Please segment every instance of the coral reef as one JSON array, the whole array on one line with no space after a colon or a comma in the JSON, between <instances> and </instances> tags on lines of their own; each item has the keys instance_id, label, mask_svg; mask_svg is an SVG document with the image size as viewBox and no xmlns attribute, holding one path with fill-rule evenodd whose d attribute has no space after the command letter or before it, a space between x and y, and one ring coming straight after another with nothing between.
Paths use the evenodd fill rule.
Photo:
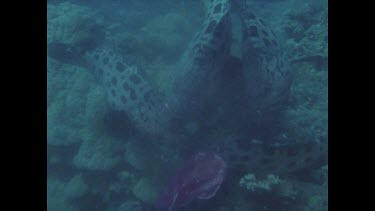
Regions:
<instances>
[{"instance_id":1,"label":"coral reef","mask_svg":"<svg viewBox=\"0 0 375 211\"><path fill-rule=\"evenodd\" d=\"M323 181L323 184L318 186L314 188L311 194L309 194L306 207L305 206L304 211L310 211L314 210L319 211L323 211L328 210L328 165L325 165L317 172Z\"/></svg>"},{"instance_id":2,"label":"coral reef","mask_svg":"<svg viewBox=\"0 0 375 211\"><path fill-rule=\"evenodd\" d=\"M83 6L79 6L68 2L64 2L59 4L47 4L47 44L62 43L66 45L64 48L73 48L77 50L77 56L82 55L85 51L94 49L103 39L105 35L103 27L97 23L93 13L90 9ZM53 49L48 52L49 55L60 58L61 57L66 56L66 54L57 54L63 50L61 49ZM73 60L75 58L70 58L66 61Z\"/></svg>"},{"instance_id":3,"label":"coral reef","mask_svg":"<svg viewBox=\"0 0 375 211\"><path fill-rule=\"evenodd\" d=\"M118 178L109 184L108 189L111 194L120 194L124 195L124 192L126 195L130 195L131 194L130 187L134 186L136 183L137 175L136 175L133 173L125 170L120 172L119 171ZM109 199L109 194L108 197Z\"/></svg>"},{"instance_id":4,"label":"coral reef","mask_svg":"<svg viewBox=\"0 0 375 211\"><path fill-rule=\"evenodd\" d=\"M140 32L136 35L130 32L124 31L119 33L109 34L109 37L114 40L117 50L128 59L129 57L129 63L137 62L140 65L151 65L161 59L164 63L172 62L177 59L190 39L195 30L199 27L200 23L199 24L200 19L196 17L189 17L188 14L181 14L172 12L155 18L151 20L141 27Z\"/></svg>"},{"instance_id":5,"label":"coral reef","mask_svg":"<svg viewBox=\"0 0 375 211\"><path fill-rule=\"evenodd\" d=\"M120 54L124 56L129 64L136 64L142 67L150 77L159 87L163 88L166 85L165 80L168 80L170 72L167 70L173 68L173 64L179 57L190 40L193 34L198 28L200 25L200 20L199 16L193 16L189 13L179 13L171 12L164 15L161 15L145 23L140 29L137 35L127 31L111 34L108 36L115 42L115 48Z\"/></svg>"},{"instance_id":6,"label":"coral reef","mask_svg":"<svg viewBox=\"0 0 375 211\"><path fill-rule=\"evenodd\" d=\"M89 188L88 189L88 185L85 182L81 174L78 174L71 178L69 182L66 185L64 191L68 198L77 198L81 197L87 193Z\"/></svg>"},{"instance_id":7,"label":"coral reef","mask_svg":"<svg viewBox=\"0 0 375 211\"><path fill-rule=\"evenodd\" d=\"M306 183L290 179L281 179L275 175L269 174L263 179L257 179L254 174L245 174L240 181L240 186L246 189L247 192L242 200L249 200L249 206L258 211L262 207L271 210L289 210L293 211L304 210L327 210L326 204L327 196L326 192L327 190L327 185L317 186L310 183Z\"/></svg>"},{"instance_id":8,"label":"coral reef","mask_svg":"<svg viewBox=\"0 0 375 211\"><path fill-rule=\"evenodd\" d=\"M240 186L244 187L248 190L253 192L265 190L263 191L270 191L273 186L281 184L280 183L280 178L272 174L267 175L266 179L262 180L257 180L254 174L249 173L240 179Z\"/></svg>"},{"instance_id":9,"label":"coral reef","mask_svg":"<svg viewBox=\"0 0 375 211\"><path fill-rule=\"evenodd\" d=\"M126 144L126 150L124 154L124 160L130 164L133 167L138 170L146 170L146 164L147 160L145 158L142 154L142 150L143 152L144 148L142 148L138 145L131 141Z\"/></svg>"},{"instance_id":10,"label":"coral reef","mask_svg":"<svg viewBox=\"0 0 375 211\"><path fill-rule=\"evenodd\" d=\"M328 11L326 5L315 3L306 3L300 10L293 10L286 12L287 19L285 19L282 27L287 38L286 44L288 47L292 62L308 62L314 64L319 69L327 69L328 51Z\"/></svg>"},{"instance_id":11,"label":"coral reef","mask_svg":"<svg viewBox=\"0 0 375 211\"><path fill-rule=\"evenodd\" d=\"M328 134L328 117L327 113L328 103L328 73L324 71L318 71L307 64L301 64L297 66L301 69L295 72L295 81L291 88L291 92L290 96L291 102L290 107L284 112L285 125L288 136L300 141L310 141L327 142Z\"/></svg>"},{"instance_id":12,"label":"coral reef","mask_svg":"<svg viewBox=\"0 0 375 211\"><path fill-rule=\"evenodd\" d=\"M123 203L118 207L119 208L115 211L142 211L142 208L139 202L137 201L127 201Z\"/></svg>"},{"instance_id":13,"label":"coral reef","mask_svg":"<svg viewBox=\"0 0 375 211\"><path fill-rule=\"evenodd\" d=\"M59 179L52 177L47 177L47 210L66 211L74 211L79 210L73 206L69 202L69 200L81 197L88 193L89 189L82 176L83 175L74 175L66 184Z\"/></svg>"},{"instance_id":14,"label":"coral reef","mask_svg":"<svg viewBox=\"0 0 375 211\"><path fill-rule=\"evenodd\" d=\"M121 161L121 157L120 152L122 151L123 145L119 142L115 140L111 139L107 136L99 136L96 134L86 134L82 143L79 148L79 150L73 160L73 164L78 168L86 169L91 170L109 170L115 166Z\"/></svg>"},{"instance_id":15,"label":"coral reef","mask_svg":"<svg viewBox=\"0 0 375 211\"><path fill-rule=\"evenodd\" d=\"M142 37L147 46L149 46L149 49L153 51L151 54L154 55L163 55L165 61L172 61L178 59L179 54L183 53L184 48L188 42L191 38L194 32L200 25L200 18L193 18L186 15L175 13L169 13L159 17L149 22L141 29L143 33Z\"/></svg>"},{"instance_id":16,"label":"coral reef","mask_svg":"<svg viewBox=\"0 0 375 211\"><path fill-rule=\"evenodd\" d=\"M289 137L293 137L300 141L308 141L327 142L328 118L327 112L328 110L328 78L327 65L328 54L327 39L328 35L327 28L327 8L319 4L311 4L306 4L299 10L294 10L287 12L283 27L285 35L288 40L286 44L289 50L289 54L295 66L293 66L295 79L291 89L290 97L291 101L289 109L286 110L284 119L287 120L285 124L289 133Z\"/></svg>"},{"instance_id":17,"label":"coral reef","mask_svg":"<svg viewBox=\"0 0 375 211\"><path fill-rule=\"evenodd\" d=\"M297 196L298 190L288 181L284 179L280 179L278 176L271 174L266 175L264 179L257 179L255 175L251 173L249 173L245 175L240 179L240 186L253 193L257 194L270 193L275 195L279 197L283 197L287 198L292 199L294 200Z\"/></svg>"},{"instance_id":18,"label":"coral reef","mask_svg":"<svg viewBox=\"0 0 375 211\"><path fill-rule=\"evenodd\" d=\"M157 190L155 182L151 180L152 179L145 177L141 177L136 184L131 188L132 192L136 198L143 202L151 205L154 204L155 201L157 196Z\"/></svg>"},{"instance_id":19,"label":"coral reef","mask_svg":"<svg viewBox=\"0 0 375 211\"><path fill-rule=\"evenodd\" d=\"M81 135L85 131L97 130L100 126L100 119L102 119L106 110L106 106L103 89L96 84L92 75L85 70L76 66L56 64L54 61L49 61L47 79L48 77L47 88L47 142L49 145L60 146L65 146L80 142L82 140Z\"/></svg>"}]
</instances>

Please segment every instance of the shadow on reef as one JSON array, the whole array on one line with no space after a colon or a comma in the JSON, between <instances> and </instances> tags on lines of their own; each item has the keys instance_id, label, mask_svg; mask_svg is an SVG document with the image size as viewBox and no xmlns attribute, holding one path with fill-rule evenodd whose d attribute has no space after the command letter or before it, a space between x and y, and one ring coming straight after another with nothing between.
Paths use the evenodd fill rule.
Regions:
<instances>
[{"instance_id":1,"label":"shadow on reef","mask_svg":"<svg viewBox=\"0 0 375 211\"><path fill-rule=\"evenodd\" d=\"M50 42L48 46L48 56L56 60L61 61L65 63L72 64L80 64L79 59L83 54L79 48L73 45L73 46L64 43L58 42Z\"/></svg>"},{"instance_id":2,"label":"shadow on reef","mask_svg":"<svg viewBox=\"0 0 375 211\"><path fill-rule=\"evenodd\" d=\"M69 165L72 156L73 158L77 150L77 146L76 145L70 146L59 146L59 147L48 145L47 148L47 158L48 162L47 167L48 176L56 177L63 180L66 180L74 175L75 173L74 169ZM50 160L52 160L57 157L59 158L57 164Z\"/></svg>"},{"instance_id":3,"label":"shadow on reef","mask_svg":"<svg viewBox=\"0 0 375 211\"><path fill-rule=\"evenodd\" d=\"M103 120L105 132L109 134L109 135L113 137L126 139L133 135L137 132L136 128L134 126L130 121L126 113L122 111L118 111L111 109L109 109L106 113Z\"/></svg>"},{"instance_id":4,"label":"shadow on reef","mask_svg":"<svg viewBox=\"0 0 375 211\"><path fill-rule=\"evenodd\" d=\"M84 196L79 198L80 199L75 199L71 200L71 204L79 209L79 210L84 211L99 211L106 210L108 206L103 200L103 196L99 194L97 194L89 193Z\"/></svg>"}]
</instances>

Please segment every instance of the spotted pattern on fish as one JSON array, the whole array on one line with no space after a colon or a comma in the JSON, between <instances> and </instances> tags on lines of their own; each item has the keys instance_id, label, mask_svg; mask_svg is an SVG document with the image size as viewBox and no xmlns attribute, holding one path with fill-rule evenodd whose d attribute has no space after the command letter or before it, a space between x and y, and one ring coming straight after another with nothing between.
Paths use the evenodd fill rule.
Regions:
<instances>
[{"instance_id":1,"label":"spotted pattern on fish","mask_svg":"<svg viewBox=\"0 0 375 211\"><path fill-rule=\"evenodd\" d=\"M164 128L168 123L166 117L168 117L168 110L165 106L165 101L164 96L143 77L138 67L133 65L128 65L124 59L120 55L115 53L109 45L104 45L86 54L86 58L87 62L98 76L106 91L107 100L111 109L126 112L128 116L136 126L144 132L157 133L164 130Z\"/></svg>"}]
</instances>

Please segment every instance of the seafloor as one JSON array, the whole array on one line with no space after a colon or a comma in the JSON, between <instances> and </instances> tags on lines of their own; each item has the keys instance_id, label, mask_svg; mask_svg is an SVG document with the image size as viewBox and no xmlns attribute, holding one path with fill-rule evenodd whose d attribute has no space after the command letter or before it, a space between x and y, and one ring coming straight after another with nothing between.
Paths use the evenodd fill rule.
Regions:
<instances>
[{"instance_id":1,"label":"seafloor","mask_svg":"<svg viewBox=\"0 0 375 211\"><path fill-rule=\"evenodd\" d=\"M201 140L191 140L192 144L180 149L175 148L175 144L160 146L153 144L153 137L144 138L126 121L109 110L103 88L94 75L82 65L58 60L47 57L47 144L48 148L47 159L47 207L49 211L96 211L127 211L152 210L155 199L169 176L173 174L180 162L199 147ZM204 0L177 0L75 1L48 0L47 8L48 18L47 43L56 42L84 46L87 40L94 41L93 31L102 30L116 45L118 51L132 63L143 66L152 81L163 89L166 71L178 58L200 25L204 14ZM249 0L254 12L265 19L279 37L292 65L292 72L294 76L287 107L280 111L275 129L261 127L266 133L258 132L248 139L261 142L265 139L276 139L286 143L290 140L301 143L317 142L327 144L328 81L327 54L328 31L327 0ZM327 182L328 168L326 159L306 173L296 176L278 175L271 169L260 179L256 168L244 167L228 176L216 196L207 200L196 200L182 210L253 211L268 210L313 211L328 210ZM201 124L193 122L183 126L190 137L199 138ZM236 34L234 36L233 55L240 54ZM224 132L213 129L205 132L214 133L213 138Z\"/></svg>"}]
</instances>

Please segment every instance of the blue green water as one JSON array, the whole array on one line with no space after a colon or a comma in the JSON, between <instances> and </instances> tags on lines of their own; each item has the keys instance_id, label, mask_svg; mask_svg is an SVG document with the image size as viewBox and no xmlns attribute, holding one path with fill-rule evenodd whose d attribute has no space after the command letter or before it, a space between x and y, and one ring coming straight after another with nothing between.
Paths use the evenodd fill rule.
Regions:
<instances>
[{"instance_id":1,"label":"blue green water","mask_svg":"<svg viewBox=\"0 0 375 211\"><path fill-rule=\"evenodd\" d=\"M230 5L229 19L214 27L215 32L211 34L204 28L209 11L215 11L210 0L137 0L89 1L81 0L69 1L49 0L47 4L47 165L47 207L49 211L90 210L110 211L153 210L158 197L175 173L192 154L201 151L213 152L224 159L228 167L226 177L215 195L205 200L196 199L181 207L175 206L173 210L253 211L268 210L275 211L328 210L328 169L327 156L328 128L327 124L328 100L328 22L327 1L323 0L222 0ZM238 2L247 2L248 9L255 14L257 23L264 26L257 28L257 33L267 38L272 32L277 39L278 45L268 45L274 38L264 41L265 47L257 47L256 42L248 41L249 31L243 31L245 26L241 21L250 16L242 16ZM198 51L189 51L193 38L197 32L203 32L218 38L208 45L203 45L202 60ZM273 56L279 63L288 64L286 69L292 78L290 82L278 74L278 66L273 64ZM123 83L125 75L130 78L124 91L115 84ZM268 71L264 77L254 78L254 71ZM128 75L113 73L122 70L118 64L124 65ZM121 104L123 93L128 93L125 103ZM144 90L151 90L150 98L146 95ZM109 62L103 61L109 56Z\"/></svg>"}]
</instances>

